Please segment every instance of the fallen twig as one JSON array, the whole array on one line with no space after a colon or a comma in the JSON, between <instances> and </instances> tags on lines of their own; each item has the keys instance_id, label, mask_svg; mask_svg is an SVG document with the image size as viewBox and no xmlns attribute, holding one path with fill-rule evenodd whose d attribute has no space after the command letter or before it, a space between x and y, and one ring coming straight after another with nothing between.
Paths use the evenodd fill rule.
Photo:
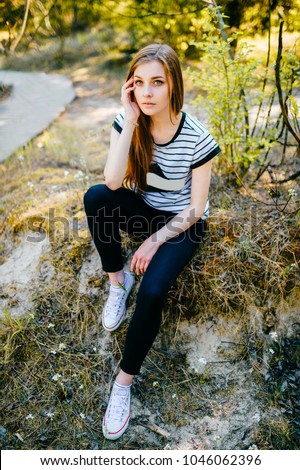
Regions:
<instances>
[{"instance_id":1,"label":"fallen twig","mask_svg":"<svg viewBox=\"0 0 300 470\"><path fill-rule=\"evenodd\" d=\"M170 438L171 434L167 431L161 428L153 423L149 421L146 423L138 423L141 425L144 427L145 427L158 434L167 439Z\"/></svg>"}]
</instances>

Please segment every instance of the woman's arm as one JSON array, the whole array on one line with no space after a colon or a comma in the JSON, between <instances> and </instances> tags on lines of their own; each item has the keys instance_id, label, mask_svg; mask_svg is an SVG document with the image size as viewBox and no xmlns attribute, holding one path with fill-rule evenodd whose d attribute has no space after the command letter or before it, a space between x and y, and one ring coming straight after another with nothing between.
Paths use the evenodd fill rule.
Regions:
<instances>
[{"instance_id":1,"label":"woman's arm","mask_svg":"<svg viewBox=\"0 0 300 470\"><path fill-rule=\"evenodd\" d=\"M207 201L210 183L211 175L212 160L199 167L192 170L191 202L187 208L180 212L163 227L145 240L135 253L132 259L130 270L134 270L135 268L137 274L142 274L147 268L153 256L160 246L168 240L185 231L202 217L204 212Z\"/></svg>"},{"instance_id":2,"label":"woman's arm","mask_svg":"<svg viewBox=\"0 0 300 470\"><path fill-rule=\"evenodd\" d=\"M134 129L134 125L132 123L125 120L123 129L120 135L113 127L111 133L110 148L108 158L105 167L104 171L105 183L110 189L114 190L119 188L122 184L126 171L128 160L128 155L133 133Z\"/></svg>"},{"instance_id":3,"label":"woman's arm","mask_svg":"<svg viewBox=\"0 0 300 470\"><path fill-rule=\"evenodd\" d=\"M121 97L121 101L125 110L125 115L124 126L120 135L113 127L111 134L110 147L108 158L104 170L105 184L112 190L118 189L122 184L126 172L128 160L128 156L133 133L140 113L140 109L136 102L132 101L131 94L135 88L132 77L122 86Z\"/></svg>"},{"instance_id":4,"label":"woman's arm","mask_svg":"<svg viewBox=\"0 0 300 470\"><path fill-rule=\"evenodd\" d=\"M212 160L199 167L192 170L192 176L191 199L190 205L187 208L180 212L163 227L158 231L151 235L150 239L155 242L157 242L161 245L171 238L176 236L187 229L200 219L203 215L207 201L210 183L211 175Z\"/></svg>"}]
</instances>

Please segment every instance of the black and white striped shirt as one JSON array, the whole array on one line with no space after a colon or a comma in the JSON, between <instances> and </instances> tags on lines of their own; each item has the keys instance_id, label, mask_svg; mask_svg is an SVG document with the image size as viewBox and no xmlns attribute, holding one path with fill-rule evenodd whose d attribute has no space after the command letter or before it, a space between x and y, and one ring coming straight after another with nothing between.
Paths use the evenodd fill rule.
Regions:
<instances>
[{"instance_id":1,"label":"black and white striped shirt","mask_svg":"<svg viewBox=\"0 0 300 470\"><path fill-rule=\"evenodd\" d=\"M147 186L146 190L142 191L141 195L145 202L156 209L177 213L189 206L191 195L192 169L199 167L214 157L221 151L215 140L203 125L196 119L191 116L186 112L182 112L182 118L176 133L170 141L164 144L158 144L154 142L154 155L147 178ZM123 112L116 116L113 127L121 134L124 123L125 113ZM202 219L206 219L209 214L209 199L207 202Z\"/></svg>"}]
</instances>

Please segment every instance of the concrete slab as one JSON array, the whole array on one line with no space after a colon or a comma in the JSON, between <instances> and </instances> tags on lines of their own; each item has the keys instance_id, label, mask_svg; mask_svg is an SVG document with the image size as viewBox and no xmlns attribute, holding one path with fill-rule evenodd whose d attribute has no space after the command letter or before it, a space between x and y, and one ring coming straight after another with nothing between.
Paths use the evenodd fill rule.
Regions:
<instances>
[{"instance_id":1,"label":"concrete slab","mask_svg":"<svg viewBox=\"0 0 300 470\"><path fill-rule=\"evenodd\" d=\"M13 153L20 147L27 144L31 139L46 129L49 125L65 108L76 96L71 80L66 76L55 74L47 74L43 72L32 72L32 73L3 70L0 73L0 82L13 85L13 91L11 96L0 102L0 162Z\"/></svg>"}]
</instances>

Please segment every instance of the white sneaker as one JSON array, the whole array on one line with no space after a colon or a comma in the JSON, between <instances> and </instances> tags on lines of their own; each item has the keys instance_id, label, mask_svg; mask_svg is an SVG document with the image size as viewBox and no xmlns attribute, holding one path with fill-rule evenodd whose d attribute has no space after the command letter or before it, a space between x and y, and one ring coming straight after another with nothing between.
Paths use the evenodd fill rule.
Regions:
<instances>
[{"instance_id":1,"label":"white sneaker","mask_svg":"<svg viewBox=\"0 0 300 470\"><path fill-rule=\"evenodd\" d=\"M113 386L107 409L104 416L102 424L102 429L104 437L110 440L115 440L119 438L126 430L128 426L130 417L130 390L131 386L126 387L120 385L115 382Z\"/></svg>"},{"instance_id":2,"label":"white sneaker","mask_svg":"<svg viewBox=\"0 0 300 470\"><path fill-rule=\"evenodd\" d=\"M102 324L105 330L109 331L113 331L117 329L120 325L124 319L126 314L126 301L130 291L133 285L135 280L134 275L129 272L124 272L124 283L117 286L111 285L108 299L105 304L103 309L102 316Z\"/></svg>"}]
</instances>

